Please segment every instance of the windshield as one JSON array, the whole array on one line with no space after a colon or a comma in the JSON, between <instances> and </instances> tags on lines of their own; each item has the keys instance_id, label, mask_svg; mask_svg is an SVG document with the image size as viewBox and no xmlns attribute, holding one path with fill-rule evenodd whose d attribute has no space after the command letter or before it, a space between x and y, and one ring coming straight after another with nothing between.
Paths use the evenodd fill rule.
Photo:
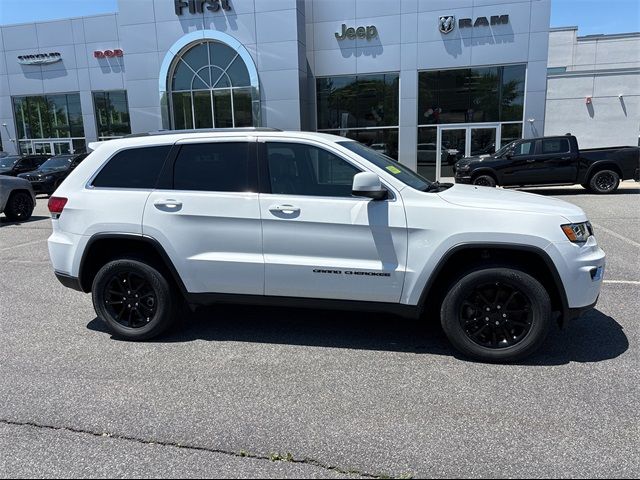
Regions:
<instances>
[{"instance_id":1,"label":"windshield","mask_svg":"<svg viewBox=\"0 0 640 480\"><path fill-rule=\"evenodd\" d=\"M67 168L71 163L73 157L69 156L57 156L51 158L42 164L40 167L41 170L50 169L62 169Z\"/></svg>"},{"instance_id":2,"label":"windshield","mask_svg":"<svg viewBox=\"0 0 640 480\"><path fill-rule=\"evenodd\" d=\"M499 157L503 156L506 152L508 150L516 144L519 140L515 140L500 148L497 152L496 150L495 154L492 156Z\"/></svg>"},{"instance_id":3,"label":"windshield","mask_svg":"<svg viewBox=\"0 0 640 480\"><path fill-rule=\"evenodd\" d=\"M337 143L342 146L364 158L380 168L394 175L394 177L413 188L424 192L429 186L432 183L390 157L380 152L355 141L345 141Z\"/></svg>"},{"instance_id":4,"label":"windshield","mask_svg":"<svg viewBox=\"0 0 640 480\"><path fill-rule=\"evenodd\" d=\"M9 156L1 158L0 159L0 168L10 168L14 166L16 164L20 157L16 156Z\"/></svg>"}]
</instances>

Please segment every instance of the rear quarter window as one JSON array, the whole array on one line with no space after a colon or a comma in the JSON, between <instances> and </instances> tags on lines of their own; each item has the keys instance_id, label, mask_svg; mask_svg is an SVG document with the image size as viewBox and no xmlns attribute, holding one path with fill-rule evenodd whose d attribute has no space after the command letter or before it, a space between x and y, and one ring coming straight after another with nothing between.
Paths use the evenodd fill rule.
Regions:
<instances>
[{"instance_id":1,"label":"rear quarter window","mask_svg":"<svg viewBox=\"0 0 640 480\"><path fill-rule=\"evenodd\" d=\"M114 155L97 175L92 183L93 187L112 188L154 189L171 146L165 146L134 148L121 151Z\"/></svg>"}]
</instances>

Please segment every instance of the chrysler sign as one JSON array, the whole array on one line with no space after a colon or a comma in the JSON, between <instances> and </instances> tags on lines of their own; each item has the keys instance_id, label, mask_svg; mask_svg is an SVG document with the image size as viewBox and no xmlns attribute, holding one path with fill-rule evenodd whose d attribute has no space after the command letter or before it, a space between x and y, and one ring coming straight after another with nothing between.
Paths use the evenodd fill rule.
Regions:
<instances>
[{"instance_id":1,"label":"chrysler sign","mask_svg":"<svg viewBox=\"0 0 640 480\"><path fill-rule=\"evenodd\" d=\"M55 63L62 60L60 52L52 52L50 53L42 53L27 55L21 55L17 57L20 64L27 65L41 65Z\"/></svg>"}]
</instances>

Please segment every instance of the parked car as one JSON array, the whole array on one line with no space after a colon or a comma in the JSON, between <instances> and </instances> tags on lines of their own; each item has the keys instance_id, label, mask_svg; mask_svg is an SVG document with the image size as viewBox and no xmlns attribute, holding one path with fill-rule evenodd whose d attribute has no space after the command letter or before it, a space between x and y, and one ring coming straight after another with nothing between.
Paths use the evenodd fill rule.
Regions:
<instances>
[{"instance_id":1,"label":"parked car","mask_svg":"<svg viewBox=\"0 0 640 480\"><path fill-rule=\"evenodd\" d=\"M460 160L455 166L455 182L487 186L497 186L572 185L579 184L595 193L610 193L617 189L621 180L633 179L640 181L640 147L614 147L595 149L579 149L576 137L571 135L516 140L504 146L494 154L487 157L471 157Z\"/></svg>"},{"instance_id":2,"label":"parked car","mask_svg":"<svg viewBox=\"0 0 640 480\"><path fill-rule=\"evenodd\" d=\"M18 177L28 180L36 193L52 194L73 169L77 167L88 154L82 153L80 154L62 154L50 158L35 170L27 173L19 174Z\"/></svg>"},{"instance_id":3,"label":"parked car","mask_svg":"<svg viewBox=\"0 0 640 480\"><path fill-rule=\"evenodd\" d=\"M18 174L32 171L36 169L46 161L51 156L41 155L28 155L26 156L10 155L0 159L0 175L17 176Z\"/></svg>"},{"instance_id":4,"label":"parked car","mask_svg":"<svg viewBox=\"0 0 640 480\"><path fill-rule=\"evenodd\" d=\"M413 318L440 318L448 339L465 355L488 361L513 361L531 354L544 342L555 315L565 323L596 305L606 259L581 208L560 200L518 192L431 182L377 151L344 137L308 132L284 132L271 129L232 129L213 132L165 132L89 145L95 151L71 173L49 201L53 230L48 246L56 277L66 286L91 293L97 314L115 335L136 341L158 336L174 322L184 304L203 305L221 302L337 308L387 312Z\"/></svg>"},{"instance_id":5,"label":"parked car","mask_svg":"<svg viewBox=\"0 0 640 480\"><path fill-rule=\"evenodd\" d=\"M0 176L0 213L4 213L7 218L12 221L24 221L30 219L36 204L35 195L30 183L26 180L7 176Z\"/></svg>"}]
</instances>

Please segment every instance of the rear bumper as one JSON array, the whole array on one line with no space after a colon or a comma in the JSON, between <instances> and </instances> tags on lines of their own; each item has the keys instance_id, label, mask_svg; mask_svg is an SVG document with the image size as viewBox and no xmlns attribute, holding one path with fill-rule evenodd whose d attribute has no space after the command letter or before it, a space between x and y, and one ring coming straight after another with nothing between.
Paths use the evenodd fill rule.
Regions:
<instances>
[{"instance_id":1,"label":"rear bumper","mask_svg":"<svg viewBox=\"0 0 640 480\"><path fill-rule=\"evenodd\" d=\"M82 292L83 292L79 279L75 277L59 272L55 271L56 278L60 281L61 284L68 288Z\"/></svg>"}]
</instances>

